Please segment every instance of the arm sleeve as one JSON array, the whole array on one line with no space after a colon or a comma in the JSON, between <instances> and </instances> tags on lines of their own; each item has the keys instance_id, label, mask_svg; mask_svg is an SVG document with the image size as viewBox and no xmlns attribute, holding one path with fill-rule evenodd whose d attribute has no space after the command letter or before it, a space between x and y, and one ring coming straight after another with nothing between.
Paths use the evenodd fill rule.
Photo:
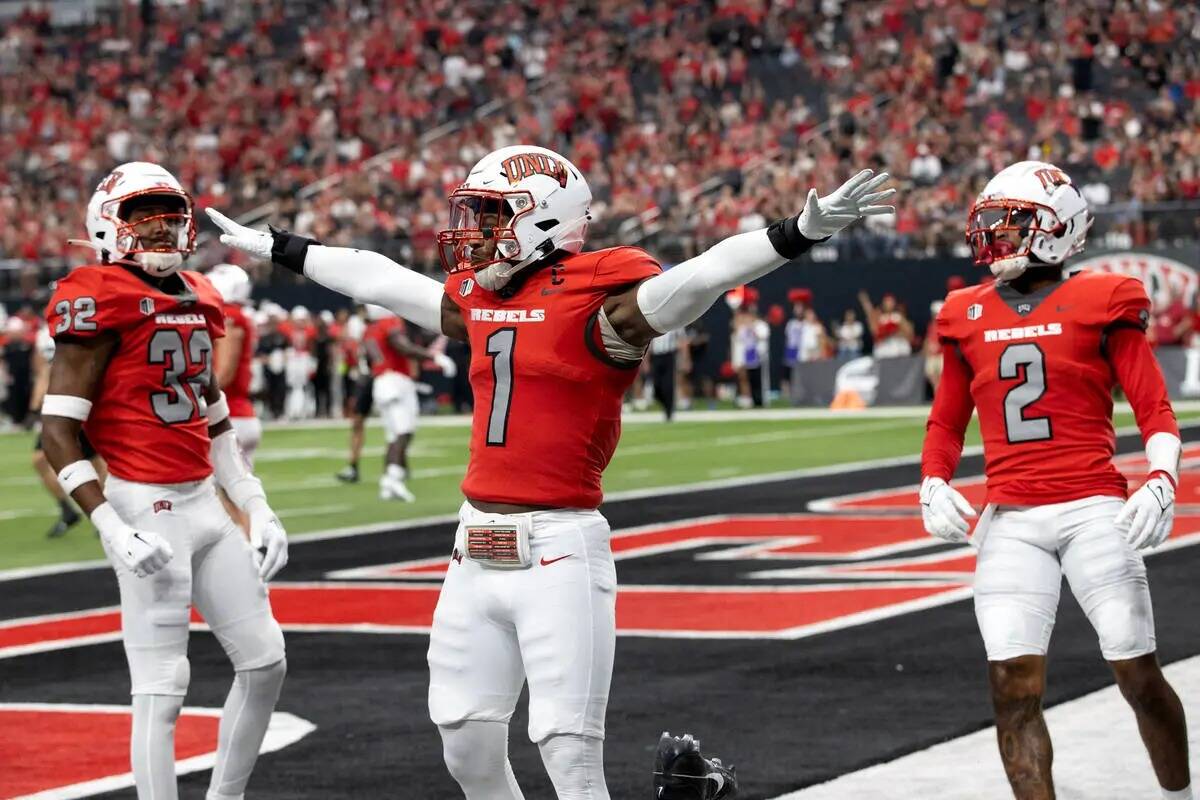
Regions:
<instances>
[{"instance_id":1,"label":"arm sleeve","mask_svg":"<svg viewBox=\"0 0 1200 800\"><path fill-rule=\"evenodd\" d=\"M406 268L379 253L351 248L330 247L313 244L308 247L304 264L304 274L319 284L361 302L379 305L387 308L417 326L442 334L441 309L444 286L437 281Z\"/></svg>"},{"instance_id":2,"label":"arm sleeve","mask_svg":"<svg viewBox=\"0 0 1200 800\"><path fill-rule=\"evenodd\" d=\"M748 283L776 269L809 249L815 243L794 232L793 217L767 228L740 234L724 239L705 252L641 283L638 288L637 301L642 314L653 329L661 333L685 326L699 318L726 291Z\"/></svg>"},{"instance_id":3,"label":"arm sleeve","mask_svg":"<svg viewBox=\"0 0 1200 800\"><path fill-rule=\"evenodd\" d=\"M936 325L935 333L943 345L943 371L927 423L921 463L922 477L938 477L950 482L960 460L966 428L970 420L974 406L970 392L971 372L955 340L948 337L946 320L939 314Z\"/></svg>"},{"instance_id":4,"label":"arm sleeve","mask_svg":"<svg viewBox=\"0 0 1200 800\"><path fill-rule=\"evenodd\" d=\"M1142 331L1129 326L1112 329L1107 336L1105 347L1108 360L1132 408L1144 441L1159 433L1164 433L1179 437L1179 431L1162 372L1146 337Z\"/></svg>"}]
</instances>

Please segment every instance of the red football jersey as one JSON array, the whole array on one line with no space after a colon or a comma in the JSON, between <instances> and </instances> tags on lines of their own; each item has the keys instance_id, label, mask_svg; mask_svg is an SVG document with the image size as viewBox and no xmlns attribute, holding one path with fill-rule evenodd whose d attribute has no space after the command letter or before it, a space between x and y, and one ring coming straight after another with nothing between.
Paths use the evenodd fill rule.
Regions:
<instances>
[{"instance_id":1,"label":"red football jersey","mask_svg":"<svg viewBox=\"0 0 1200 800\"><path fill-rule=\"evenodd\" d=\"M1163 378L1144 335L1151 306L1141 283L1134 278L1101 272L1083 272L1025 296L1001 283L971 287L951 293L936 319L936 333L944 346L944 370L928 425L922 464L923 474L951 479L973 407L977 409L983 438L988 502L1026 506L1065 502L1093 495L1126 496L1126 480L1111 462L1115 450L1112 391L1117 382L1125 389L1144 438L1161 431L1179 434Z\"/></svg>"},{"instance_id":2,"label":"red football jersey","mask_svg":"<svg viewBox=\"0 0 1200 800\"><path fill-rule=\"evenodd\" d=\"M661 272L659 264L639 248L622 247L569 256L529 277L509 298L480 288L468 270L449 276L445 292L461 309L471 348L470 379L475 399L469 465L461 489L468 498L482 501L591 509L602 501L601 476L619 441L622 397L636 375L638 366L611 361L601 342L597 314L608 294Z\"/></svg>"},{"instance_id":3,"label":"red football jersey","mask_svg":"<svg viewBox=\"0 0 1200 800\"><path fill-rule=\"evenodd\" d=\"M389 337L393 331L403 334L406 329L405 322L398 317L389 317L369 323L363 339L375 343L381 359L372 365L373 374L380 375L386 372L395 372L415 378L419 375L419 364L417 360L396 351L389 342Z\"/></svg>"},{"instance_id":4,"label":"red football jersey","mask_svg":"<svg viewBox=\"0 0 1200 800\"><path fill-rule=\"evenodd\" d=\"M252 362L257 343L257 329L239 304L227 303L223 306L225 329L237 328L243 332L241 351L237 354L238 364L234 376L230 384L222 387L227 399L231 417L241 418L254 417L255 413L250 396L251 370Z\"/></svg>"},{"instance_id":5,"label":"red football jersey","mask_svg":"<svg viewBox=\"0 0 1200 800\"><path fill-rule=\"evenodd\" d=\"M112 331L120 337L94 397L92 409L83 429L114 475L133 482L161 484L195 481L211 475L210 442L202 397L211 375L214 339L224 335L223 301L207 278L195 272L178 273L189 290L178 296L166 295L132 270L117 266L84 266L59 281L45 313L55 339L88 338Z\"/></svg>"}]
</instances>

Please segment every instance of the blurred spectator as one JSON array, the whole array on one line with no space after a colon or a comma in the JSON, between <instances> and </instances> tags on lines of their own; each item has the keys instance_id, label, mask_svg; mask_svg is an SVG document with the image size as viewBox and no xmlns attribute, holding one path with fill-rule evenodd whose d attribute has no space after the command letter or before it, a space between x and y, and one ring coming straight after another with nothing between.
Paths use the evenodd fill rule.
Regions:
<instances>
[{"instance_id":1,"label":"blurred spectator","mask_svg":"<svg viewBox=\"0 0 1200 800\"><path fill-rule=\"evenodd\" d=\"M932 321L931 328L927 331L922 348L924 359L924 374L933 392L936 392L942 374L943 364L941 341L932 328ZM930 320L935 320L945 301L937 300L931 303L930 310Z\"/></svg>"},{"instance_id":2,"label":"blurred spectator","mask_svg":"<svg viewBox=\"0 0 1200 800\"><path fill-rule=\"evenodd\" d=\"M1183 301L1182 293L1172 290L1168 304L1156 309L1148 331L1151 342L1156 346L1171 346L1183 344L1192 328L1192 316Z\"/></svg>"},{"instance_id":3,"label":"blurred spectator","mask_svg":"<svg viewBox=\"0 0 1200 800\"><path fill-rule=\"evenodd\" d=\"M870 327L873 343L872 355L876 358L885 358L911 355L914 336L913 326L893 294L888 293L883 296L880 306L874 306L867 292L859 292L859 299Z\"/></svg>"},{"instance_id":4,"label":"blurred spectator","mask_svg":"<svg viewBox=\"0 0 1200 800\"><path fill-rule=\"evenodd\" d=\"M768 323L759 316L757 305L758 292L751 288L746 288L740 305L736 308L731 324L731 364L736 374L738 390L737 405L742 408L762 407L764 403L764 366L767 360L770 331Z\"/></svg>"},{"instance_id":5,"label":"blurred spectator","mask_svg":"<svg viewBox=\"0 0 1200 800\"><path fill-rule=\"evenodd\" d=\"M5 322L1 344L5 388L4 411L8 418L16 425L28 424L33 385L33 361L36 330L32 330L21 316L13 315Z\"/></svg>"},{"instance_id":6,"label":"blurred spectator","mask_svg":"<svg viewBox=\"0 0 1200 800\"><path fill-rule=\"evenodd\" d=\"M701 367L705 360L710 336L701 318L684 330L684 348L682 352L687 354L680 358L679 366L682 379L676 384L679 395L678 406L681 410L690 408L697 397L713 398L714 394L714 377L704 372Z\"/></svg>"},{"instance_id":7,"label":"blurred spectator","mask_svg":"<svg viewBox=\"0 0 1200 800\"><path fill-rule=\"evenodd\" d=\"M845 310L842 320L836 327L837 352L838 358L847 360L860 356L863 350L864 330L862 322L858 319L856 311L852 308Z\"/></svg>"}]
</instances>

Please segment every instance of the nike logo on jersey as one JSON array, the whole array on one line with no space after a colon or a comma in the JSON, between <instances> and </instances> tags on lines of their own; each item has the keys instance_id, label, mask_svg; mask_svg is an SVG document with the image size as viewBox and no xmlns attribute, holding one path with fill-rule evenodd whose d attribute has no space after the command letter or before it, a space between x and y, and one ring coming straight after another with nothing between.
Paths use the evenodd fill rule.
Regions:
<instances>
[{"instance_id":1,"label":"nike logo on jersey","mask_svg":"<svg viewBox=\"0 0 1200 800\"><path fill-rule=\"evenodd\" d=\"M499 309L471 308L471 321L520 323L529 322L545 322L546 314L544 309Z\"/></svg>"},{"instance_id":2,"label":"nike logo on jersey","mask_svg":"<svg viewBox=\"0 0 1200 800\"><path fill-rule=\"evenodd\" d=\"M1062 323L1049 323L1029 326L984 330L984 342L1009 341L1061 335L1063 331Z\"/></svg>"},{"instance_id":3,"label":"nike logo on jersey","mask_svg":"<svg viewBox=\"0 0 1200 800\"><path fill-rule=\"evenodd\" d=\"M567 554L551 559L547 560L544 556L540 559L540 564L543 566L547 566L567 558L574 554Z\"/></svg>"}]
</instances>

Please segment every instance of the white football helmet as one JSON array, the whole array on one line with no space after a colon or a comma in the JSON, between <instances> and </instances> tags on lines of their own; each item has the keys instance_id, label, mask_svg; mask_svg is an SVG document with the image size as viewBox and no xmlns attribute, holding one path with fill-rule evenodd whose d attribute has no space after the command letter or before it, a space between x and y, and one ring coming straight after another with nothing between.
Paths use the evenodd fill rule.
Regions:
<instances>
[{"instance_id":1,"label":"white football helmet","mask_svg":"<svg viewBox=\"0 0 1200 800\"><path fill-rule=\"evenodd\" d=\"M485 289L497 291L507 284L518 271L558 250L576 254L582 249L590 218L591 191L581 172L566 158L543 147L517 145L496 150L483 158L470 171L464 183L450 194L450 226L438 233L441 261L448 273L475 269L477 283Z\"/></svg>"},{"instance_id":2,"label":"white football helmet","mask_svg":"<svg viewBox=\"0 0 1200 800\"><path fill-rule=\"evenodd\" d=\"M215 265L206 275L226 303L244 305L249 302L252 286L250 278L246 271L237 265L225 263Z\"/></svg>"},{"instance_id":3,"label":"white football helmet","mask_svg":"<svg viewBox=\"0 0 1200 800\"><path fill-rule=\"evenodd\" d=\"M296 322L305 323L309 321L312 316L306 306L302 305L297 305L291 310L290 315L291 319Z\"/></svg>"},{"instance_id":4,"label":"white football helmet","mask_svg":"<svg viewBox=\"0 0 1200 800\"><path fill-rule=\"evenodd\" d=\"M966 235L977 264L987 265L999 280L1011 280L1022 274L1031 263L1061 264L1070 256L1082 250L1092 221L1085 199L1063 171L1046 162L1024 161L1005 168L991 179L970 209ZM996 236L1003 231L1015 232L1013 236Z\"/></svg>"},{"instance_id":5,"label":"white football helmet","mask_svg":"<svg viewBox=\"0 0 1200 800\"><path fill-rule=\"evenodd\" d=\"M153 277L165 277L175 272L195 247L196 229L193 216L193 203L176 178L163 167L149 162L128 162L113 169L98 185L88 204L86 215L86 225L90 244L105 263L116 262L138 265ZM174 210L139 219L134 225L129 222L129 215L137 206L152 204L165 206ZM157 241L148 246L141 239L156 226L161 233Z\"/></svg>"}]
</instances>

